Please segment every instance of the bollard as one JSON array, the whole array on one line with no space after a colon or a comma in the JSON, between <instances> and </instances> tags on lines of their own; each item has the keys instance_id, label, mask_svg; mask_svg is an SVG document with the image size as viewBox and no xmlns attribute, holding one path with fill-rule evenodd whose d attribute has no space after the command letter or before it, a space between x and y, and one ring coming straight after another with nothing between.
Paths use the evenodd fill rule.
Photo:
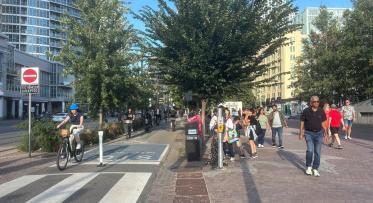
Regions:
<instances>
[{"instance_id":1,"label":"bollard","mask_svg":"<svg viewBox=\"0 0 373 203\"><path fill-rule=\"evenodd\" d=\"M99 163L98 167L102 167L106 165L104 164L103 163L103 145L102 147L103 139L103 131L98 131L99 139L99 159L100 163Z\"/></svg>"}]
</instances>

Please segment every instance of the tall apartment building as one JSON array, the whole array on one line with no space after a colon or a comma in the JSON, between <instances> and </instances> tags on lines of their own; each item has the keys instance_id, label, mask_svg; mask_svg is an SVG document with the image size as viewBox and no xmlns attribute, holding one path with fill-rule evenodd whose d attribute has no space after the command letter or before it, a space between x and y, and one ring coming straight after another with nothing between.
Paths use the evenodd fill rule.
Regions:
<instances>
[{"instance_id":1,"label":"tall apartment building","mask_svg":"<svg viewBox=\"0 0 373 203\"><path fill-rule=\"evenodd\" d=\"M270 56L264 60L264 63L271 64L270 69L262 76L255 81L259 81L270 78L275 78L271 82L263 84L254 89L254 94L256 97L259 105L263 106L267 106L276 102L286 114L297 114L301 109L301 102L296 100L294 90L291 85L296 79L295 77L294 68L296 66L297 60L302 54L303 40L307 38L311 31L317 31L315 27L312 24L314 20L320 13L320 8L306 8L303 12L297 15L293 15L291 19L292 23L303 24L302 29L286 35L291 43L278 49L276 53ZM342 26L343 24L343 13L349 8L327 8L333 15Z\"/></svg>"},{"instance_id":2,"label":"tall apartment building","mask_svg":"<svg viewBox=\"0 0 373 203\"><path fill-rule=\"evenodd\" d=\"M310 35L311 31L316 31L317 33L317 30L313 24L314 19L320 14L320 8L316 7L308 7L300 14L298 14L297 19L298 23L302 23L303 24L302 33L306 35ZM333 16L341 26L342 25L344 24L344 20L343 15L345 11L350 10L349 8L327 8L327 11L333 14Z\"/></svg>"},{"instance_id":3,"label":"tall apartment building","mask_svg":"<svg viewBox=\"0 0 373 203\"><path fill-rule=\"evenodd\" d=\"M9 37L10 43L14 45L16 49L33 55L43 59L47 59L46 53L49 52L53 55L57 55L61 51L62 42L66 39L66 35L59 30L60 26L60 18L65 13L75 17L79 17L79 10L73 7L74 0L0 0L0 8L1 12L0 17L0 25L2 34L4 34Z\"/></svg>"},{"instance_id":4,"label":"tall apartment building","mask_svg":"<svg viewBox=\"0 0 373 203\"><path fill-rule=\"evenodd\" d=\"M39 93L34 95L32 99L32 106L34 110L33 115L36 116L44 112L54 113L64 111L66 102L71 101L73 94L72 82L73 78L63 75L63 65L59 63L46 60L18 50L15 46L8 41L10 39L6 36L0 33L0 119L13 118L23 118L27 113L28 98L26 94L20 93L20 77L21 67L39 67L40 72L39 89Z\"/></svg>"},{"instance_id":5,"label":"tall apartment building","mask_svg":"<svg viewBox=\"0 0 373 203\"><path fill-rule=\"evenodd\" d=\"M266 82L255 88L254 93L257 98L258 104L262 106L267 106L273 103L279 103L288 102L292 101L295 95L294 93L294 89L290 84L295 81L295 67L297 62L297 58L301 56L302 52L302 39L306 36L304 36L299 29L298 31L293 32L286 35L289 44L278 49L276 53L266 58L263 63L269 65L269 69L261 77L257 78L257 81L263 81L267 79L272 78L271 82Z\"/></svg>"}]
</instances>

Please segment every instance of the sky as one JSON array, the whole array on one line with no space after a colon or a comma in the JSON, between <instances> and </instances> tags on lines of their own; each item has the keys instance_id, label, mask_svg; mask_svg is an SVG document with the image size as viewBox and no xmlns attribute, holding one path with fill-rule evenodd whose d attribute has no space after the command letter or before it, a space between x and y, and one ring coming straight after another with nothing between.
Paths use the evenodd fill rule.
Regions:
<instances>
[{"instance_id":1,"label":"sky","mask_svg":"<svg viewBox=\"0 0 373 203\"><path fill-rule=\"evenodd\" d=\"M326 7L335 8L351 8L352 4L350 0L294 0L294 2L300 12L304 10L304 8L309 7L318 7L321 5L325 5ZM157 0L126 0L129 4L127 5L133 12L138 13L138 11L142 9L143 6L149 6L156 9L158 4L157 5ZM135 28L140 30L144 30L144 25L141 21L134 19L130 14L127 19L133 24Z\"/></svg>"}]
</instances>

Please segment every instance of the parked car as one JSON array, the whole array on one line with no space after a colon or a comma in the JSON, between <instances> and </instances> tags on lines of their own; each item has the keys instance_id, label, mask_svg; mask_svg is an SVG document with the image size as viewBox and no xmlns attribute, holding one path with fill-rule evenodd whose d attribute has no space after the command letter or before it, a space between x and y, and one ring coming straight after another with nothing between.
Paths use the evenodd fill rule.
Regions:
<instances>
[{"instance_id":1,"label":"parked car","mask_svg":"<svg viewBox=\"0 0 373 203\"><path fill-rule=\"evenodd\" d=\"M52 117L52 121L56 122L60 122L64 120L68 115L68 113L56 113L58 114L54 114Z\"/></svg>"},{"instance_id":2,"label":"parked car","mask_svg":"<svg viewBox=\"0 0 373 203\"><path fill-rule=\"evenodd\" d=\"M45 112L43 113L42 113L36 116L35 117L36 120L50 120L51 118L52 117L50 113Z\"/></svg>"}]
</instances>

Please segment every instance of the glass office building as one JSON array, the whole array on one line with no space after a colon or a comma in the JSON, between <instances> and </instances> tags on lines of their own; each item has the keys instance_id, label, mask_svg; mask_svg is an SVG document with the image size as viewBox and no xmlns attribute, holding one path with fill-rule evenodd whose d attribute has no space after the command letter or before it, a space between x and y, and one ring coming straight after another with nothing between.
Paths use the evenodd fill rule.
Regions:
<instances>
[{"instance_id":1,"label":"glass office building","mask_svg":"<svg viewBox=\"0 0 373 203\"><path fill-rule=\"evenodd\" d=\"M47 52L50 52L53 56L59 54L62 46L62 42L66 39L66 35L60 31L60 18L65 13L75 17L79 17L79 11L73 5L75 0L0 0L1 15L0 22L2 34L4 34L9 37L10 43L14 45L16 49L31 54L40 58L47 59Z\"/></svg>"}]
</instances>

